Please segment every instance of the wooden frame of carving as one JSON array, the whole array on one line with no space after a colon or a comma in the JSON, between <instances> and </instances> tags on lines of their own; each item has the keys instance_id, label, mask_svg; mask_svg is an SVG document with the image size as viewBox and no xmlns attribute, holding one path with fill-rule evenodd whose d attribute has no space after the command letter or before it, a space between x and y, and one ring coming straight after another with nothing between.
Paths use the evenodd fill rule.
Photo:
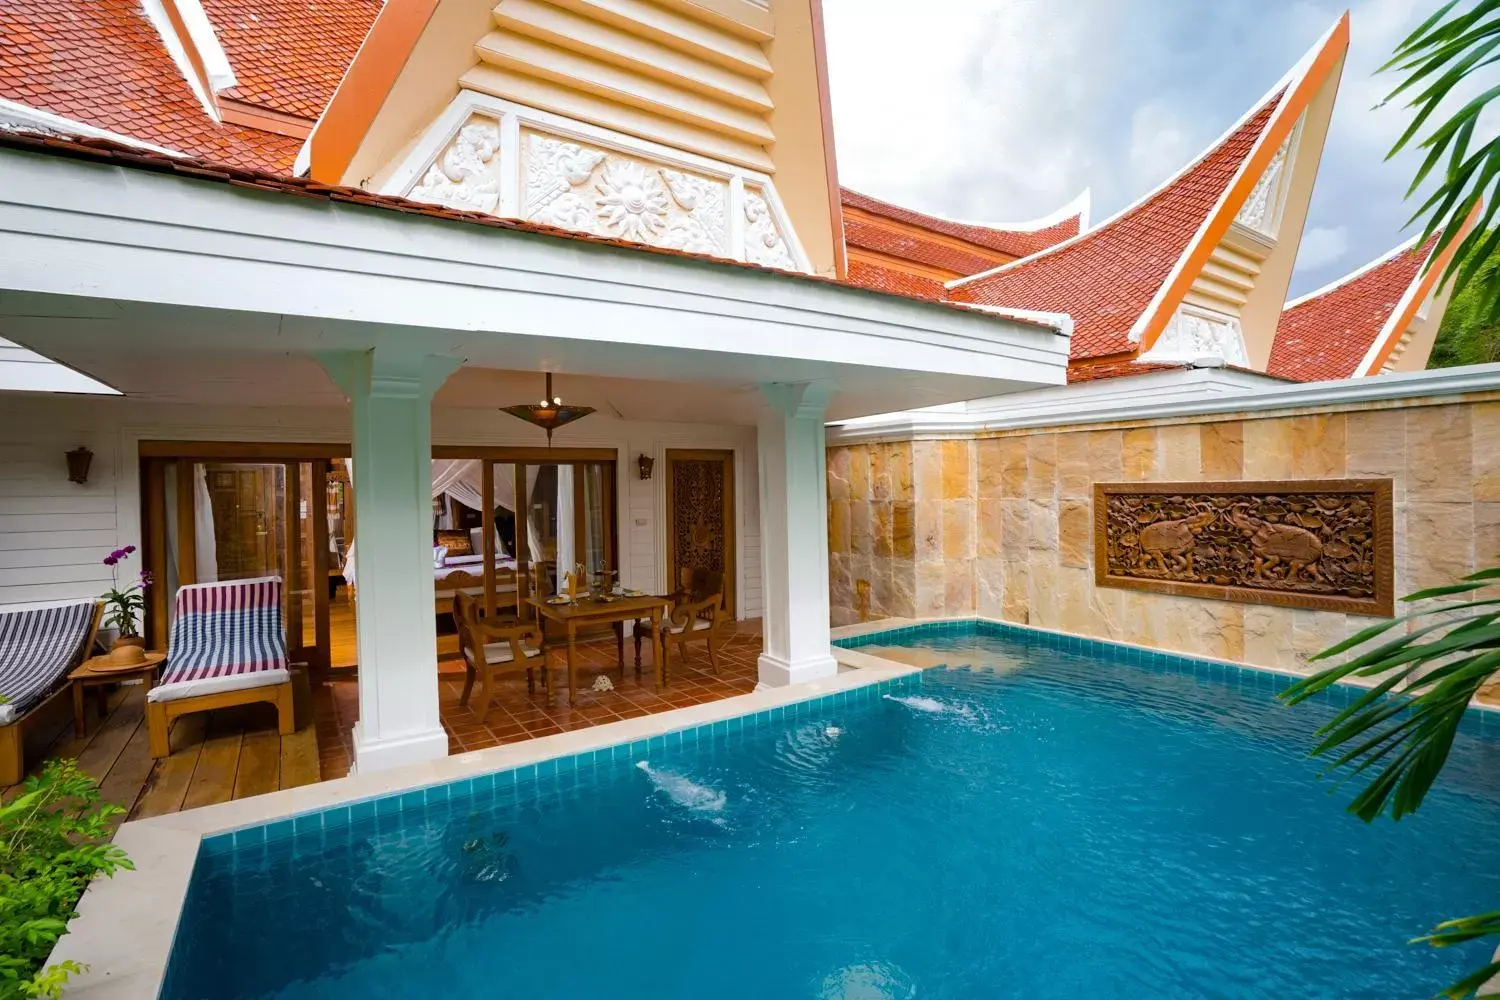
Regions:
<instances>
[{"instance_id":1,"label":"wooden frame of carving","mask_svg":"<svg viewBox=\"0 0 1500 1000\"><path fill-rule=\"evenodd\" d=\"M1313 609L1389 618L1394 614L1394 548L1392 486L1391 479L1329 479L1323 480L1140 483L1136 482L1095 483L1093 492L1094 564L1095 585L1244 603ZM1310 494L1368 494L1373 510L1374 595L1370 599L1259 587L1250 584L1230 585L1111 574L1108 556L1108 497L1112 495L1217 495L1250 496L1291 493Z\"/></svg>"}]
</instances>

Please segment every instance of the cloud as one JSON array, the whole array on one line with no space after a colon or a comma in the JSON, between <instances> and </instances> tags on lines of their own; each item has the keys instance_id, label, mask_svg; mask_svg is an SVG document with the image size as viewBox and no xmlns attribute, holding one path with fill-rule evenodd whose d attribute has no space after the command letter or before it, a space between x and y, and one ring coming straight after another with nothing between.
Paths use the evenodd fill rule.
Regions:
<instances>
[{"instance_id":1,"label":"cloud","mask_svg":"<svg viewBox=\"0 0 1500 1000\"><path fill-rule=\"evenodd\" d=\"M841 179L850 187L922 210L974 221L1024 220L1048 214L1088 186L1093 190L1096 219L1108 217L1160 184L1240 118L1341 15L1347 0L1220 0L1211 4L1170 4L1149 0L824 0L834 119ZM1387 163L1383 157L1410 117L1401 107L1374 108L1397 80L1375 71L1395 46L1434 7L1434 0L1353 0L1351 47L1310 213L1292 294L1335 279L1348 262L1374 259L1410 236L1402 227L1414 206L1402 198L1418 163L1404 154ZM1342 246L1315 232L1342 233Z\"/></svg>"},{"instance_id":2,"label":"cloud","mask_svg":"<svg viewBox=\"0 0 1500 1000\"><path fill-rule=\"evenodd\" d=\"M1349 244L1346 226L1339 226L1334 228L1314 227L1305 231L1299 251L1299 266L1309 269L1318 269L1340 261L1346 256Z\"/></svg>"}]
</instances>

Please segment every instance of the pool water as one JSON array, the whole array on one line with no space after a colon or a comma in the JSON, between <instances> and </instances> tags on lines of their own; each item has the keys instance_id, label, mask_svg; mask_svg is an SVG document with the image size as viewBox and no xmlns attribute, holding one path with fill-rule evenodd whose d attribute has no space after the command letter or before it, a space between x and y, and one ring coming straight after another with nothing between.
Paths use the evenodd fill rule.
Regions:
<instances>
[{"instance_id":1,"label":"pool water","mask_svg":"<svg viewBox=\"0 0 1500 1000\"><path fill-rule=\"evenodd\" d=\"M1335 712L1332 701L1284 709L1263 675L1220 668L1200 675L1055 648L1056 642L971 632L900 637L954 664L880 693L725 732L697 731L674 745L582 762L574 769L371 816L254 845L208 848L200 855L163 996L169 998L696 998L850 998L1398 998L1427 996L1488 957L1486 944L1440 951L1405 943L1443 918L1494 910L1500 895L1500 740L1463 732L1440 785L1416 817L1367 825L1342 811L1349 797L1305 758L1313 729Z\"/></svg>"}]
</instances>

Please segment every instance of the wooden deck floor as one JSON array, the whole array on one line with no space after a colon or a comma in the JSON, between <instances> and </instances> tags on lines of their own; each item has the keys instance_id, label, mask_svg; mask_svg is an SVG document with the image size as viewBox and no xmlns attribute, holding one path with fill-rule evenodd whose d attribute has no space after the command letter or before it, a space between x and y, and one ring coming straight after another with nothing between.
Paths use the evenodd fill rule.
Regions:
<instances>
[{"instance_id":1,"label":"wooden deck floor","mask_svg":"<svg viewBox=\"0 0 1500 1000\"><path fill-rule=\"evenodd\" d=\"M175 722L170 736L171 754L157 762L149 756L142 686L125 684L109 695L103 719L89 706L87 735L74 737L71 715L65 711L34 739L27 759L33 772L51 757L76 757L82 770L100 782L104 798L125 808L129 819L141 819L346 776L352 754L350 735L358 713L357 680L350 674L311 690L302 672L294 675L297 731L285 737L278 735L274 708L265 704L185 716ZM723 645L720 674L710 674L705 655L699 651L686 663L675 658L670 687L657 690L647 648L642 678L616 672L614 641L581 647L579 704L569 704L565 695L549 706L542 692L528 694L522 677L506 685L486 723L480 723L473 709L457 704L462 685L462 666L445 658L440 672L441 712L451 752L480 749L746 693L754 688L761 641L759 621L742 623ZM614 678L610 691L588 690L596 674Z\"/></svg>"},{"instance_id":2,"label":"wooden deck floor","mask_svg":"<svg viewBox=\"0 0 1500 1000\"><path fill-rule=\"evenodd\" d=\"M284 738L277 733L274 711L264 704L185 717L174 725L171 735L172 755L157 763L149 755L141 685L124 685L110 695L102 722L91 706L86 736L74 737L71 717L61 719L45 751L28 757L33 772L51 757L76 757L81 769L99 781L104 798L125 808L129 819L145 818L320 781L319 755L310 694L303 681L297 690L299 730Z\"/></svg>"}]
</instances>

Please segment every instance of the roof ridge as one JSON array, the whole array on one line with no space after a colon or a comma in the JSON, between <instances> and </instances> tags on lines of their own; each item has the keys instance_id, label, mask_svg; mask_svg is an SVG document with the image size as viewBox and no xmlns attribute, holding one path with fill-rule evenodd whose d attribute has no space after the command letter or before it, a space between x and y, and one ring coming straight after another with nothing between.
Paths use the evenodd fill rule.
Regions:
<instances>
[{"instance_id":1,"label":"roof ridge","mask_svg":"<svg viewBox=\"0 0 1500 1000\"><path fill-rule=\"evenodd\" d=\"M1091 188L1087 187L1059 208L1045 216L1023 222L1001 223L958 219L905 206L861 192L842 185L840 191L841 195L851 195L858 200L955 226L974 229L983 229L1005 234L1022 233L1035 233L1061 224L1075 217L1079 219L1080 230L1085 230L1092 201ZM882 214L866 205L854 204L853 207Z\"/></svg>"},{"instance_id":2,"label":"roof ridge","mask_svg":"<svg viewBox=\"0 0 1500 1000\"><path fill-rule=\"evenodd\" d=\"M1283 306L1283 312L1290 310L1335 291L1345 285L1355 281L1417 247L1421 241L1420 234L1407 240L1370 261L1318 288L1293 299L1287 300Z\"/></svg>"}]
</instances>

